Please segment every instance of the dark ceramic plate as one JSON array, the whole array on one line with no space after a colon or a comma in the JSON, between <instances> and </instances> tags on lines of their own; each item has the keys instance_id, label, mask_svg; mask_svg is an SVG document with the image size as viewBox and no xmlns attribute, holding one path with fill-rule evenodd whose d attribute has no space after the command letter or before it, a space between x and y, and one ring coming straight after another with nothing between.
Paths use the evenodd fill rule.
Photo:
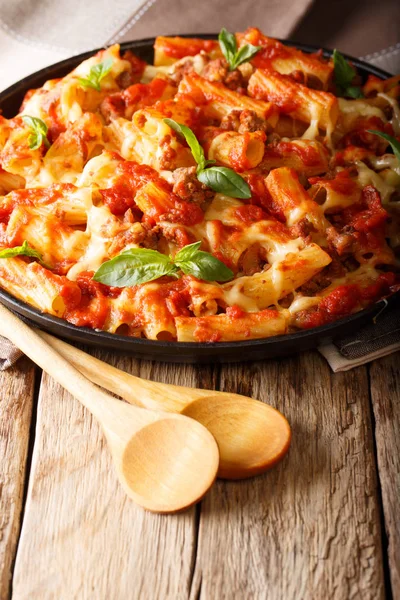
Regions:
<instances>
[{"instance_id":1,"label":"dark ceramic plate","mask_svg":"<svg viewBox=\"0 0 400 600\"><path fill-rule=\"evenodd\" d=\"M261 359L286 355L314 347L321 343L355 331L367 323L386 306L382 300L369 308L328 325L287 335L241 342L211 343L184 343L155 341L125 337L87 328L74 326L58 318L42 313L0 289L0 302L30 322L56 335L73 341L121 351L143 358L162 361L194 363L230 362ZM63 76L83 60L94 54L95 50L68 59L41 70L27 77L0 93L0 108L4 116L10 118L16 114L27 90L39 87L47 80ZM151 63L153 62L153 38L121 44L122 50L132 49L138 56ZM348 56L364 78L371 74L383 79L389 78L389 74L375 67ZM295 46L306 52L316 52L318 48L311 46L284 41L285 44ZM389 300L386 310L400 298L400 292L396 292ZM215 34L203 34L196 37L216 38ZM326 56L330 55L332 51L324 50Z\"/></svg>"}]
</instances>

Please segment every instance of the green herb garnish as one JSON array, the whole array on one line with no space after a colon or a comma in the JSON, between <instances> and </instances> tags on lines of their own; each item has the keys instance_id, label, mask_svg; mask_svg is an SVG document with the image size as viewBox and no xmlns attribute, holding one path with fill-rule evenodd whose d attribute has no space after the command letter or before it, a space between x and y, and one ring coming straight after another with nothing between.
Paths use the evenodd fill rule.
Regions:
<instances>
[{"instance_id":1,"label":"green herb garnish","mask_svg":"<svg viewBox=\"0 0 400 600\"><path fill-rule=\"evenodd\" d=\"M85 88L91 88L97 91L101 91L100 83L105 76L110 72L113 64L113 58L108 58L102 62L91 67L89 74L86 78L79 78L78 80L80 85Z\"/></svg>"},{"instance_id":2,"label":"green herb garnish","mask_svg":"<svg viewBox=\"0 0 400 600\"><path fill-rule=\"evenodd\" d=\"M48 128L46 124L39 118L26 115L23 115L22 118L24 122L28 127L30 131L29 144L29 149L35 150L39 148L43 144L48 148L50 147L50 143L47 137Z\"/></svg>"},{"instance_id":3,"label":"green herb garnish","mask_svg":"<svg viewBox=\"0 0 400 600\"><path fill-rule=\"evenodd\" d=\"M30 246L26 240L25 240L21 246L10 248L6 248L0 251L0 258L12 258L18 256L25 256L35 258L44 266L47 266L43 261L41 253L36 250Z\"/></svg>"},{"instance_id":4,"label":"green herb garnish","mask_svg":"<svg viewBox=\"0 0 400 600\"><path fill-rule=\"evenodd\" d=\"M207 167L216 161L205 159L204 152L195 135L190 128L171 119L164 119L164 122L176 132L184 137L190 148L193 156L197 164L197 176L200 181L216 192L221 193L234 198L247 199L251 197L251 191L246 181L232 169L225 167L217 166Z\"/></svg>"},{"instance_id":5,"label":"green herb garnish","mask_svg":"<svg viewBox=\"0 0 400 600\"><path fill-rule=\"evenodd\" d=\"M389 144L390 144L394 154L399 162L400 164L400 142L392 136L383 132L375 130L367 130L368 132L369 133L377 135L389 142Z\"/></svg>"},{"instance_id":6,"label":"green herb garnish","mask_svg":"<svg viewBox=\"0 0 400 600\"><path fill-rule=\"evenodd\" d=\"M357 74L355 70L342 55L342 54L335 49L332 56L334 65L334 74L336 86L340 95L352 98L353 99L363 98L364 95L360 87L352 85L353 80Z\"/></svg>"},{"instance_id":7,"label":"green herb garnish","mask_svg":"<svg viewBox=\"0 0 400 600\"><path fill-rule=\"evenodd\" d=\"M260 46L255 46L251 44L246 44L238 50L237 43L235 35L229 32L224 27L220 32L218 38L219 44L222 52L229 65L230 72L240 65L250 60L262 47Z\"/></svg>"},{"instance_id":8,"label":"green herb garnish","mask_svg":"<svg viewBox=\"0 0 400 600\"><path fill-rule=\"evenodd\" d=\"M93 276L94 280L109 286L118 287L129 287L145 283L159 278L166 275L178 277L179 271L207 281L226 281L233 278L233 272L222 262L209 253L199 250L201 242L196 242L182 248L173 258L152 250L137 248L127 250L102 265Z\"/></svg>"}]
</instances>

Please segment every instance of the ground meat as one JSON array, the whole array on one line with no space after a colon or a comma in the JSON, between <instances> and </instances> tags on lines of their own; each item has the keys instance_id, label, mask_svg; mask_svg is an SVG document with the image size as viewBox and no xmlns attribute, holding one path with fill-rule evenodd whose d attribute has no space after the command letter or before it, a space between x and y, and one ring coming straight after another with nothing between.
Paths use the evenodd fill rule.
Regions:
<instances>
[{"instance_id":1,"label":"ground meat","mask_svg":"<svg viewBox=\"0 0 400 600\"><path fill-rule=\"evenodd\" d=\"M183 61L179 61L179 64L174 65L173 71L169 75L169 80L175 85L179 85L184 76L194 71L193 60L191 57Z\"/></svg>"},{"instance_id":2,"label":"ground meat","mask_svg":"<svg viewBox=\"0 0 400 600\"><path fill-rule=\"evenodd\" d=\"M356 241L354 237L351 233L344 232L340 233L333 227L329 227L326 231L327 238L328 242L335 250L339 256L343 256L343 255L348 253L354 251L355 241Z\"/></svg>"},{"instance_id":3,"label":"ground meat","mask_svg":"<svg viewBox=\"0 0 400 600\"><path fill-rule=\"evenodd\" d=\"M245 87L246 83L244 78L240 70L236 69L232 71L229 70L229 65L225 59L216 59L209 62L202 71L202 77L212 82L223 82L229 89L236 90Z\"/></svg>"},{"instance_id":4,"label":"ground meat","mask_svg":"<svg viewBox=\"0 0 400 600\"><path fill-rule=\"evenodd\" d=\"M248 109L242 110L234 109L222 119L220 126L223 129L229 131L237 131L240 133L262 131L267 132L269 127L267 121L258 116L256 112Z\"/></svg>"},{"instance_id":5,"label":"ground meat","mask_svg":"<svg viewBox=\"0 0 400 600\"><path fill-rule=\"evenodd\" d=\"M224 116L222 120L220 125L221 129L228 131L238 131L240 124L240 115L242 111L235 109L230 111L228 115Z\"/></svg>"},{"instance_id":6,"label":"ground meat","mask_svg":"<svg viewBox=\"0 0 400 600\"><path fill-rule=\"evenodd\" d=\"M305 218L304 218L290 228L290 234L295 238L301 237L305 239L309 238L311 233L316 231L313 225Z\"/></svg>"},{"instance_id":7,"label":"ground meat","mask_svg":"<svg viewBox=\"0 0 400 600\"><path fill-rule=\"evenodd\" d=\"M297 83L304 84L305 82L305 76L303 72L299 70L295 70L287 75Z\"/></svg>"},{"instance_id":8,"label":"ground meat","mask_svg":"<svg viewBox=\"0 0 400 600\"><path fill-rule=\"evenodd\" d=\"M125 109L126 107L124 99L121 93L119 92L105 97L100 106L100 112L104 118L107 123L116 118L123 117L125 114Z\"/></svg>"},{"instance_id":9,"label":"ground meat","mask_svg":"<svg viewBox=\"0 0 400 600\"><path fill-rule=\"evenodd\" d=\"M318 273L309 281L304 284L299 289L305 296L312 296L329 286L335 278L343 277L346 273L346 270L340 261L337 256L333 256L331 263Z\"/></svg>"},{"instance_id":10,"label":"ground meat","mask_svg":"<svg viewBox=\"0 0 400 600\"><path fill-rule=\"evenodd\" d=\"M207 200L212 198L215 193L197 179L196 171L196 167L192 167L184 167L176 169L173 173L174 182L173 193L183 200L195 203L201 205Z\"/></svg>"},{"instance_id":11,"label":"ground meat","mask_svg":"<svg viewBox=\"0 0 400 600\"><path fill-rule=\"evenodd\" d=\"M170 146L165 146L162 151L162 153L160 157L159 162L160 169L165 170L171 170L174 168L174 164L177 154L175 150Z\"/></svg>"},{"instance_id":12,"label":"ground meat","mask_svg":"<svg viewBox=\"0 0 400 600\"><path fill-rule=\"evenodd\" d=\"M154 227L150 227L149 225L141 223L134 223L131 227L117 234L112 243L109 249L110 255L118 254L128 246L133 244L152 249L157 249L157 245L159 236L159 230L158 226Z\"/></svg>"}]
</instances>

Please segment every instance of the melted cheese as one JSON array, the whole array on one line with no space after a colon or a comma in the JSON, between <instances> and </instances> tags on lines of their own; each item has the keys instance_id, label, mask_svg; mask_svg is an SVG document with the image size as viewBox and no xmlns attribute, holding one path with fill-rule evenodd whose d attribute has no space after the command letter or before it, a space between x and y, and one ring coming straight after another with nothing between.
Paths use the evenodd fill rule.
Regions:
<instances>
[{"instance_id":1,"label":"melted cheese","mask_svg":"<svg viewBox=\"0 0 400 600\"><path fill-rule=\"evenodd\" d=\"M246 296L243 292L243 278L239 278L232 283L230 289L224 289L224 299L228 306L236 305L248 312L256 312L260 310L257 302L253 299Z\"/></svg>"},{"instance_id":2,"label":"melted cheese","mask_svg":"<svg viewBox=\"0 0 400 600\"><path fill-rule=\"evenodd\" d=\"M398 102L393 98L383 93L377 93L378 97L385 99L393 109L393 114L391 122L394 132L396 136L400 135L400 110Z\"/></svg>"},{"instance_id":3,"label":"melted cheese","mask_svg":"<svg viewBox=\"0 0 400 600\"><path fill-rule=\"evenodd\" d=\"M306 310L315 306L319 304L321 298L315 297L308 297L299 295L294 299L289 308L290 314L293 315L299 311Z\"/></svg>"},{"instance_id":4,"label":"melted cheese","mask_svg":"<svg viewBox=\"0 0 400 600\"><path fill-rule=\"evenodd\" d=\"M388 122L382 110L379 108L370 104L364 100L347 100L342 98L338 98L339 106L340 111L344 114L355 114L358 116L364 117L366 118L375 116L380 118L384 122Z\"/></svg>"},{"instance_id":5,"label":"melted cheese","mask_svg":"<svg viewBox=\"0 0 400 600\"><path fill-rule=\"evenodd\" d=\"M380 194L382 203L385 204L389 202L391 196L395 190L395 188L384 181L379 175L369 168L364 163L360 161L356 161L356 165L358 170L358 175L357 179L362 188L368 185L373 185L377 189Z\"/></svg>"}]
</instances>

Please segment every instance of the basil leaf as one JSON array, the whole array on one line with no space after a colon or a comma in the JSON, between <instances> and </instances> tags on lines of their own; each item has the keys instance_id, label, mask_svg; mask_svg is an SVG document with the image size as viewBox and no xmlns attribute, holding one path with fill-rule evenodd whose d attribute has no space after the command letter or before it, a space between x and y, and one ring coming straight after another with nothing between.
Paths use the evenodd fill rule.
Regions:
<instances>
[{"instance_id":1,"label":"basil leaf","mask_svg":"<svg viewBox=\"0 0 400 600\"><path fill-rule=\"evenodd\" d=\"M174 262L187 261L192 259L199 251L201 245L201 241L199 241L185 246L175 255Z\"/></svg>"},{"instance_id":2,"label":"basil leaf","mask_svg":"<svg viewBox=\"0 0 400 600\"><path fill-rule=\"evenodd\" d=\"M198 170L204 169L207 165L216 162L214 161L209 161L205 159L204 152L195 135L191 129L188 126L178 123L172 119L166 118L162 120L172 129L177 133L184 137L190 149L195 160L198 165Z\"/></svg>"},{"instance_id":3,"label":"basil leaf","mask_svg":"<svg viewBox=\"0 0 400 600\"><path fill-rule=\"evenodd\" d=\"M336 85L340 94L344 96L348 96L352 98L363 98L364 95L360 87L352 85L352 82L357 73L353 67L348 62L343 56L342 54L335 49L332 56L334 65L334 76Z\"/></svg>"},{"instance_id":4,"label":"basil leaf","mask_svg":"<svg viewBox=\"0 0 400 600\"><path fill-rule=\"evenodd\" d=\"M394 154L399 162L400 164L400 142L392 136L383 132L374 130L367 130L368 132L369 133L377 135L382 138L389 142L389 144L390 144Z\"/></svg>"},{"instance_id":5,"label":"basil leaf","mask_svg":"<svg viewBox=\"0 0 400 600\"><path fill-rule=\"evenodd\" d=\"M187 275L192 275L200 279L208 281L227 281L233 278L234 273L221 261L208 252L198 251L191 259L183 261L176 261L176 265Z\"/></svg>"},{"instance_id":6,"label":"basil leaf","mask_svg":"<svg viewBox=\"0 0 400 600\"><path fill-rule=\"evenodd\" d=\"M356 86L349 86L346 90L344 94L345 95L353 99L357 99L364 98L364 95L360 87Z\"/></svg>"},{"instance_id":7,"label":"basil leaf","mask_svg":"<svg viewBox=\"0 0 400 600\"><path fill-rule=\"evenodd\" d=\"M28 141L30 149L35 150L37 149L44 143L47 148L50 147L50 143L47 137L48 128L45 122L38 118L27 115L23 115L22 118L24 122L28 127L31 133Z\"/></svg>"},{"instance_id":8,"label":"basil leaf","mask_svg":"<svg viewBox=\"0 0 400 600\"><path fill-rule=\"evenodd\" d=\"M94 280L109 286L120 287L134 286L154 280L166 275L175 274L177 269L172 262L169 257L156 251L142 248L134 248L126 251L106 262L102 264L93 277Z\"/></svg>"},{"instance_id":9,"label":"basil leaf","mask_svg":"<svg viewBox=\"0 0 400 600\"><path fill-rule=\"evenodd\" d=\"M251 191L246 181L234 171L226 167L216 166L201 171L198 175L199 181L209 187L216 192L224 194L233 198L246 199L251 198Z\"/></svg>"},{"instance_id":10,"label":"basil leaf","mask_svg":"<svg viewBox=\"0 0 400 600\"><path fill-rule=\"evenodd\" d=\"M218 39L221 51L223 54L229 65L229 69L232 71L245 62L248 62L261 48L261 46L255 46L251 44L246 44L238 50L237 43L235 35L229 32L224 27L219 34Z\"/></svg>"},{"instance_id":11,"label":"basil leaf","mask_svg":"<svg viewBox=\"0 0 400 600\"><path fill-rule=\"evenodd\" d=\"M224 28L222 28L219 34L218 39L221 51L229 64L233 61L235 56L237 52L237 44L235 35L229 32Z\"/></svg>"},{"instance_id":12,"label":"basil leaf","mask_svg":"<svg viewBox=\"0 0 400 600\"><path fill-rule=\"evenodd\" d=\"M255 46L251 44L246 44L237 52L235 56L231 66L231 70L235 69L242 64L249 61L256 54L257 54L262 47L260 46Z\"/></svg>"},{"instance_id":13,"label":"basil leaf","mask_svg":"<svg viewBox=\"0 0 400 600\"><path fill-rule=\"evenodd\" d=\"M39 262L45 266L43 262L41 253L36 250L30 246L26 240L25 240L21 246L10 248L6 248L0 251L0 258L10 258L18 256L25 256L33 258L36 258Z\"/></svg>"},{"instance_id":14,"label":"basil leaf","mask_svg":"<svg viewBox=\"0 0 400 600\"><path fill-rule=\"evenodd\" d=\"M78 81L81 86L85 88L92 88L97 91L101 91L100 83L105 76L110 72L113 64L113 58L107 58L102 62L95 65L91 68L89 74L87 78L78 78Z\"/></svg>"}]
</instances>

